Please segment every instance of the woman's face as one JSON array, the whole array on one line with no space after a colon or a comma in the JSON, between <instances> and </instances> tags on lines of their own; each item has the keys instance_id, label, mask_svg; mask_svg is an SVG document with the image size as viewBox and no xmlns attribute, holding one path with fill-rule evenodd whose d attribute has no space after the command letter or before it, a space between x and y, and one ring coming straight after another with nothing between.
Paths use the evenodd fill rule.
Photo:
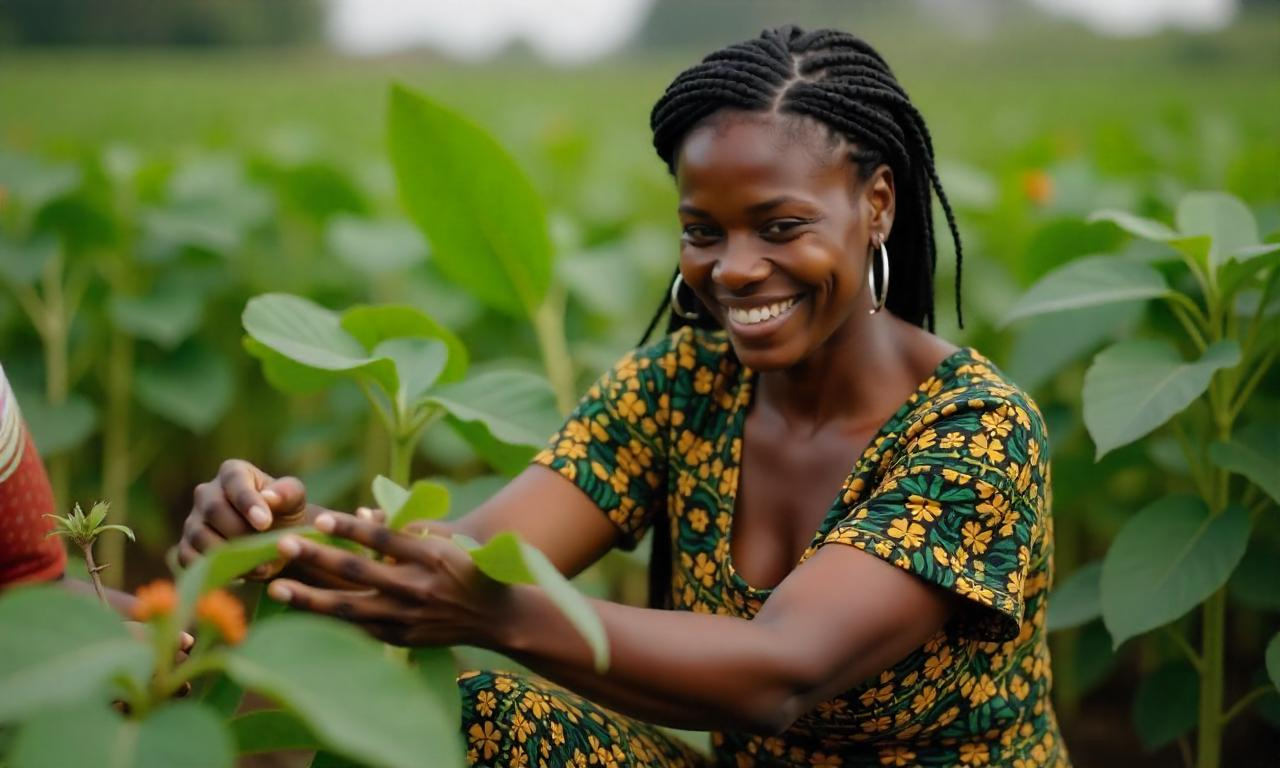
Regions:
<instances>
[{"instance_id":1,"label":"woman's face","mask_svg":"<svg viewBox=\"0 0 1280 768\"><path fill-rule=\"evenodd\" d=\"M807 119L763 113L722 112L689 133L681 146L676 167L682 235L680 269L684 280L725 330L740 360L755 370L785 369L803 361L834 338L856 339L871 306L867 269L869 246L890 231L893 208L892 174L883 166L865 181L860 181L846 141L833 139L824 127Z\"/></svg>"}]
</instances>

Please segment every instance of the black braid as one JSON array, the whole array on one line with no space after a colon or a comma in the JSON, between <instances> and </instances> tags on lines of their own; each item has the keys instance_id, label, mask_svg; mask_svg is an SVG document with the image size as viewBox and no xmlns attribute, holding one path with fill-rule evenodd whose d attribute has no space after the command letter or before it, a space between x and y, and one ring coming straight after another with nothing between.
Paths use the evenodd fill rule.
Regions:
<instances>
[{"instance_id":1,"label":"black braid","mask_svg":"<svg viewBox=\"0 0 1280 768\"><path fill-rule=\"evenodd\" d=\"M866 42L848 33L826 29L807 32L793 26L764 31L759 37L716 51L677 76L650 112L654 147L673 175L679 147L690 131L707 117L723 109L790 114L812 118L856 146L853 156L861 180L868 180L878 166L889 165L899 189L895 224L887 242L893 265L887 306L895 315L932 331L935 325L933 280L937 261L932 205L936 193L956 249L956 309L958 322L963 326L960 304L962 248L954 214L936 173L931 135L923 119L881 55ZM650 603L656 606L670 606L671 549L669 519L655 520L653 557L650 566ZM706 310L693 322L670 312L667 293L648 326L641 342L648 339L665 318L668 333L685 326L716 327ZM679 300L686 309L700 308L692 291L682 285Z\"/></svg>"}]
</instances>

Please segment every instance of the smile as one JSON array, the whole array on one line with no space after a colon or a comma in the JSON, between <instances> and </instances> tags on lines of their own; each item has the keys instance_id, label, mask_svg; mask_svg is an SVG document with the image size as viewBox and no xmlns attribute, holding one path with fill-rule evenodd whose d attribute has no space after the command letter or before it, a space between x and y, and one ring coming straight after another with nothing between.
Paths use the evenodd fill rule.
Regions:
<instances>
[{"instance_id":1,"label":"smile","mask_svg":"<svg viewBox=\"0 0 1280 768\"><path fill-rule=\"evenodd\" d=\"M780 318L790 313L801 297L793 297L788 299L763 306L746 309L742 308L726 307L726 316L733 324L745 327L758 326Z\"/></svg>"}]
</instances>

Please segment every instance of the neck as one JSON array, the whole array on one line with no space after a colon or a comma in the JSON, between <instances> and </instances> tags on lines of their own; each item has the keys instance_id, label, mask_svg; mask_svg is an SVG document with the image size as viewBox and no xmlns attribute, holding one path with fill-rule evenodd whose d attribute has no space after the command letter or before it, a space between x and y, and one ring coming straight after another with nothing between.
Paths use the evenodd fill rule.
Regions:
<instances>
[{"instance_id":1,"label":"neck","mask_svg":"<svg viewBox=\"0 0 1280 768\"><path fill-rule=\"evenodd\" d=\"M758 402L777 412L789 426L814 433L828 426L860 426L880 423L895 410L924 377L919 372L918 356L908 335L919 330L886 312L848 322L817 350L798 365L782 370L761 372L758 377Z\"/></svg>"}]
</instances>

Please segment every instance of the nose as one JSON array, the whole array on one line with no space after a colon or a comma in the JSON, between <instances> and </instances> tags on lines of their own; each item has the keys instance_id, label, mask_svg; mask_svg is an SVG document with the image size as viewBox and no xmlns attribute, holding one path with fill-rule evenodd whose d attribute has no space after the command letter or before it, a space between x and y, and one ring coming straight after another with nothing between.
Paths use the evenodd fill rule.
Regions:
<instances>
[{"instance_id":1,"label":"nose","mask_svg":"<svg viewBox=\"0 0 1280 768\"><path fill-rule=\"evenodd\" d=\"M721 254L713 266L712 275L713 282L731 292L738 293L767 278L772 270L771 264L760 254L747 237L736 237L729 237Z\"/></svg>"}]
</instances>

